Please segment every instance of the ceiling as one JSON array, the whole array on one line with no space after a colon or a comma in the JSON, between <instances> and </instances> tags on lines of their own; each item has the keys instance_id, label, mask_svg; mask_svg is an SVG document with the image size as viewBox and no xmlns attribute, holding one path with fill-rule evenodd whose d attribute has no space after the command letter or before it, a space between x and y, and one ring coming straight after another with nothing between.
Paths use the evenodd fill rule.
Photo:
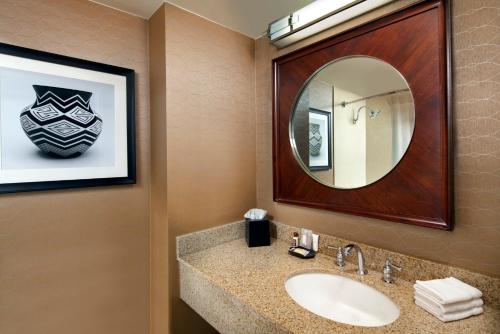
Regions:
<instances>
[{"instance_id":1,"label":"ceiling","mask_svg":"<svg viewBox=\"0 0 500 334\"><path fill-rule=\"evenodd\" d=\"M149 19L154 12L158 9L163 0L90 0L90 1L101 4L130 13L143 18Z\"/></svg>"},{"instance_id":2,"label":"ceiling","mask_svg":"<svg viewBox=\"0 0 500 334\"><path fill-rule=\"evenodd\" d=\"M298 9L314 1L315 0L169 0L168 2L182 8L236 31L253 38L258 38L264 34L269 23L275 20L285 16ZM164 0L90 0L92 1L130 13L148 19L155 11Z\"/></svg>"}]
</instances>

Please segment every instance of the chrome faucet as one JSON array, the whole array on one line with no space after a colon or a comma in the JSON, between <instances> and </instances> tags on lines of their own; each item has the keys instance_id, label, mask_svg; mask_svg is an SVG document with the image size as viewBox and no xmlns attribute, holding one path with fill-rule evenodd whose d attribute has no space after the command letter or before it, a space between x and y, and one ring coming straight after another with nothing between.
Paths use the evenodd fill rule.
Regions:
<instances>
[{"instance_id":1,"label":"chrome faucet","mask_svg":"<svg viewBox=\"0 0 500 334\"><path fill-rule=\"evenodd\" d=\"M344 247L344 255L347 256L351 254L353 249L356 250L357 255L358 259L358 268L357 273L362 276L367 274L368 272L365 268L365 261L363 253L361 249L358 245L354 244L350 244Z\"/></svg>"}]
</instances>

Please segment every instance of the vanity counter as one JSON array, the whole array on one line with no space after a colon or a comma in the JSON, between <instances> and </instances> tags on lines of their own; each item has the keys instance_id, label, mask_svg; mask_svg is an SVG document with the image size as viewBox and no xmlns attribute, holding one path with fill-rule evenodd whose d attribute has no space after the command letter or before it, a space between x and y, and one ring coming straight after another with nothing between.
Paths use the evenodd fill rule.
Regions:
<instances>
[{"instance_id":1,"label":"vanity counter","mask_svg":"<svg viewBox=\"0 0 500 334\"><path fill-rule=\"evenodd\" d=\"M273 239L271 246L266 247L248 248L243 237L187 254L182 250L178 253L181 275L181 298L199 313L221 333L353 333L500 333L500 306L486 302L483 314L455 322L443 323L414 304L412 283L399 278L392 284L384 283L381 279L381 271L369 270L368 275L361 277L356 274L356 267L348 262L344 268L336 267L333 258L320 253L313 259L304 260L292 256L287 253L289 245L284 241ZM386 326L369 328L347 325L323 318L304 309L294 302L285 289L285 281L294 274L311 271L324 272L340 275L365 283L390 297L400 307L400 317L394 322Z\"/></svg>"}]
</instances>

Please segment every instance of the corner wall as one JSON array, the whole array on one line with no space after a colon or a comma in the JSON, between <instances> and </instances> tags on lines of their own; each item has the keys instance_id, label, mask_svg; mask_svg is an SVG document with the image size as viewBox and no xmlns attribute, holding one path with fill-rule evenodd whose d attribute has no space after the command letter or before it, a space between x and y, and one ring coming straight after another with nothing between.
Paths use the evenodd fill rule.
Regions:
<instances>
[{"instance_id":1,"label":"corner wall","mask_svg":"<svg viewBox=\"0 0 500 334\"><path fill-rule=\"evenodd\" d=\"M169 308L168 237L167 184L167 149L166 90L165 31L165 7L161 6L149 20L149 51L150 73L150 99L151 121L151 192L150 255L150 333L169 334Z\"/></svg>"},{"instance_id":2,"label":"corner wall","mask_svg":"<svg viewBox=\"0 0 500 334\"><path fill-rule=\"evenodd\" d=\"M162 241L157 241L152 235L152 295L169 281L171 333L216 333L214 329L179 299L179 282L175 246L175 236L242 219L245 211L255 206L256 201L255 186L256 165L255 146L255 79L254 40L169 4L165 4L155 14L150 25L150 36L160 36L161 23L157 15L164 15L164 55L155 55L160 62L163 56L165 63L165 74L160 63L151 61L152 82L162 79L153 78L154 73L165 76L164 98L166 102L165 113L160 105L152 107L152 122L153 154L159 154L160 163L166 163L165 167L154 166L153 178L157 177L166 193L166 202L152 199L152 209L160 207L166 209L166 216L158 220L163 226L153 222L152 229L162 229ZM152 309L152 333L166 333L162 330L168 325L161 317L163 311ZM151 38L150 52L160 52L161 46ZM160 308L165 309L163 292L161 296L152 297L152 308L156 308L154 300L162 300ZM164 239L166 225L168 229L168 254L163 248L167 243ZM164 267L158 277L156 269L168 263L168 276ZM157 257L153 257L161 246L162 250ZM158 186L153 180L153 189ZM163 112L166 118L159 117ZM161 93L159 86L155 91Z\"/></svg>"}]
</instances>

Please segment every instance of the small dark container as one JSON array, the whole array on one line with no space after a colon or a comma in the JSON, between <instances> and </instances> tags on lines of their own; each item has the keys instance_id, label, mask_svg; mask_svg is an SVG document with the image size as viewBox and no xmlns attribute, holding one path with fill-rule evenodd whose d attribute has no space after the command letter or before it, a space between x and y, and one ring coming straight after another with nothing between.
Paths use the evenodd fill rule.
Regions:
<instances>
[{"instance_id":1,"label":"small dark container","mask_svg":"<svg viewBox=\"0 0 500 334\"><path fill-rule=\"evenodd\" d=\"M271 244L270 235L270 225L269 220L248 220L248 218L245 222L245 235L248 246L249 247L269 246Z\"/></svg>"}]
</instances>

